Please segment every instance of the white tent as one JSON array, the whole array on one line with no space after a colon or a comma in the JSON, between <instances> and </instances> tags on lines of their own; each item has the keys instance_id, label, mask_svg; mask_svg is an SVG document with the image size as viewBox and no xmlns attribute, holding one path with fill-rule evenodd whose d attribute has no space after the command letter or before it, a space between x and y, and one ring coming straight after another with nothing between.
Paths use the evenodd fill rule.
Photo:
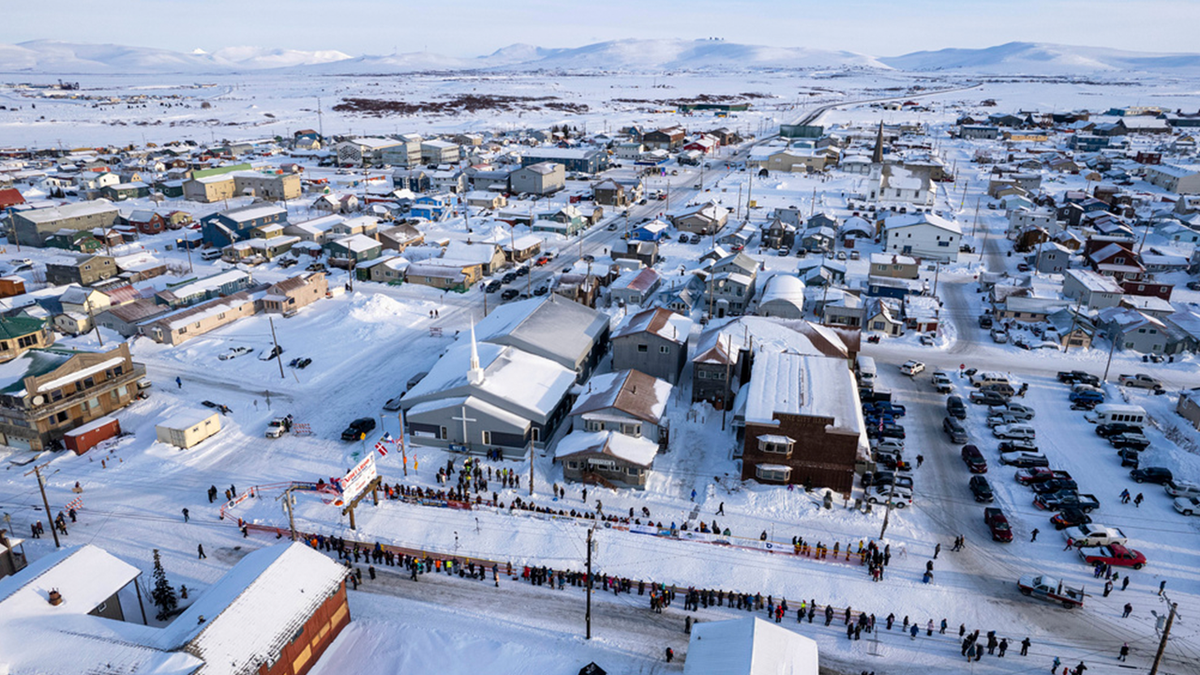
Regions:
<instances>
[{"instance_id":1,"label":"white tent","mask_svg":"<svg viewBox=\"0 0 1200 675\"><path fill-rule=\"evenodd\" d=\"M818 675L818 647L815 641L781 626L753 617L724 621L700 623L693 626L683 675Z\"/></svg>"}]
</instances>

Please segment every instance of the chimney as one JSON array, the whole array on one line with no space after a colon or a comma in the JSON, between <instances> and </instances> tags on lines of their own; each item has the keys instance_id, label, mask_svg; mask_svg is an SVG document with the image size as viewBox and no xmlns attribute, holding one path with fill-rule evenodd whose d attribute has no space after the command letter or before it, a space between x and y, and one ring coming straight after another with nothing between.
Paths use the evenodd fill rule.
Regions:
<instances>
[{"instance_id":1,"label":"chimney","mask_svg":"<svg viewBox=\"0 0 1200 675\"><path fill-rule=\"evenodd\" d=\"M57 589L52 589L49 594L48 597L49 604L53 606L59 606L63 601L62 595L60 593Z\"/></svg>"}]
</instances>

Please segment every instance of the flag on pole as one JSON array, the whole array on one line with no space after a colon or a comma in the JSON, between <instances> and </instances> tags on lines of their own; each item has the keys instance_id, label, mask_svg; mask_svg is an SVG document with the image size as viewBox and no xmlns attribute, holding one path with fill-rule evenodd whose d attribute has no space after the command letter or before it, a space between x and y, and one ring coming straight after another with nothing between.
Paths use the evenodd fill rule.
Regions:
<instances>
[{"instance_id":1,"label":"flag on pole","mask_svg":"<svg viewBox=\"0 0 1200 675\"><path fill-rule=\"evenodd\" d=\"M391 437L390 433L385 432L381 440L382 443L396 443L395 438Z\"/></svg>"},{"instance_id":2,"label":"flag on pole","mask_svg":"<svg viewBox=\"0 0 1200 675\"><path fill-rule=\"evenodd\" d=\"M386 445L382 441L375 443L375 448L381 456L386 456L388 452Z\"/></svg>"}]
</instances>

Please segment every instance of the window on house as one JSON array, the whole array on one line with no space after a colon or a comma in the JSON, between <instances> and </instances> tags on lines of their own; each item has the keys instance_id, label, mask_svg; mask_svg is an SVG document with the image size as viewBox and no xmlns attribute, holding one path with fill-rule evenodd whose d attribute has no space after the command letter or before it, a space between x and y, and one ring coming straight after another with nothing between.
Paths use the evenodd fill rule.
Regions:
<instances>
[{"instance_id":1,"label":"window on house","mask_svg":"<svg viewBox=\"0 0 1200 675\"><path fill-rule=\"evenodd\" d=\"M637 347L637 352L640 353L647 353L648 351L648 345L644 344L638 344Z\"/></svg>"},{"instance_id":2,"label":"window on house","mask_svg":"<svg viewBox=\"0 0 1200 675\"><path fill-rule=\"evenodd\" d=\"M482 443L485 445L490 445L492 441L491 440L491 435L490 431L484 430L482 433Z\"/></svg>"},{"instance_id":3,"label":"window on house","mask_svg":"<svg viewBox=\"0 0 1200 675\"><path fill-rule=\"evenodd\" d=\"M789 481L791 470L790 466L786 468L782 467L766 468L762 465L756 465L756 476L761 480L783 482Z\"/></svg>"},{"instance_id":4,"label":"window on house","mask_svg":"<svg viewBox=\"0 0 1200 675\"><path fill-rule=\"evenodd\" d=\"M30 347L36 345L37 341L36 335L30 335L18 338L18 347L23 348Z\"/></svg>"},{"instance_id":5,"label":"window on house","mask_svg":"<svg viewBox=\"0 0 1200 675\"><path fill-rule=\"evenodd\" d=\"M540 442L540 428L534 427L531 431L531 437L532 441L536 442Z\"/></svg>"},{"instance_id":6,"label":"window on house","mask_svg":"<svg viewBox=\"0 0 1200 675\"><path fill-rule=\"evenodd\" d=\"M663 354L667 354L670 353L670 347L665 345L659 347L659 352Z\"/></svg>"},{"instance_id":7,"label":"window on house","mask_svg":"<svg viewBox=\"0 0 1200 675\"><path fill-rule=\"evenodd\" d=\"M584 424L586 431L593 432L602 431L604 427L602 422L597 420L587 419Z\"/></svg>"},{"instance_id":8,"label":"window on house","mask_svg":"<svg viewBox=\"0 0 1200 675\"><path fill-rule=\"evenodd\" d=\"M638 467L627 467L626 470L627 475L634 476L638 476L642 473L642 469Z\"/></svg>"},{"instance_id":9,"label":"window on house","mask_svg":"<svg viewBox=\"0 0 1200 675\"><path fill-rule=\"evenodd\" d=\"M627 435L637 437L641 436L641 424L621 424L621 433Z\"/></svg>"},{"instance_id":10,"label":"window on house","mask_svg":"<svg viewBox=\"0 0 1200 675\"><path fill-rule=\"evenodd\" d=\"M65 411L57 413L54 417L55 423L60 423L65 422L68 418L68 413Z\"/></svg>"}]
</instances>

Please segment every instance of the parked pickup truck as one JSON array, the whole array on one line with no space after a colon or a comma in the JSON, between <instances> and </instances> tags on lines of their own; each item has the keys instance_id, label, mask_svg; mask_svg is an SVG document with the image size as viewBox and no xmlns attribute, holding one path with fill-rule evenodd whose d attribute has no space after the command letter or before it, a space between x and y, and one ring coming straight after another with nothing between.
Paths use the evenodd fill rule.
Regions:
<instances>
[{"instance_id":1,"label":"parked pickup truck","mask_svg":"<svg viewBox=\"0 0 1200 675\"><path fill-rule=\"evenodd\" d=\"M1118 383L1123 386L1156 390L1164 388L1161 381L1153 377L1143 373L1136 374L1123 374L1119 376Z\"/></svg>"},{"instance_id":2,"label":"parked pickup truck","mask_svg":"<svg viewBox=\"0 0 1200 675\"><path fill-rule=\"evenodd\" d=\"M1067 508L1076 508L1086 513L1100 507L1098 499L1093 494L1079 494L1072 491L1061 491L1061 492L1037 495L1034 500L1034 505L1044 510L1061 510Z\"/></svg>"},{"instance_id":3,"label":"parked pickup truck","mask_svg":"<svg viewBox=\"0 0 1200 675\"><path fill-rule=\"evenodd\" d=\"M1071 609L1082 606L1084 595L1083 587L1067 586L1059 579L1043 575L1023 575L1017 582L1018 588L1023 595L1061 604L1064 608Z\"/></svg>"},{"instance_id":4,"label":"parked pickup truck","mask_svg":"<svg viewBox=\"0 0 1200 675\"><path fill-rule=\"evenodd\" d=\"M935 389L939 393L951 393L953 386L949 374L944 371L938 371L933 374L931 381Z\"/></svg>"},{"instance_id":5,"label":"parked pickup truck","mask_svg":"<svg viewBox=\"0 0 1200 675\"><path fill-rule=\"evenodd\" d=\"M1053 480L1071 479L1070 472L1059 470L1054 470L1044 467L1034 467L1036 468L1023 469L1016 472L1015 479L1020 483L1026 485L1032 485L1042 483Z\"/></svg>"},{"instance_id":6,"label":"parked pickup truck","mask_svg":"<svg viewBox=\"0 0 1200 675\"><path fill-rule=\"evenodd\" d=\"M1078 526L1066 528L1063 532L1064 538L1077 547L1086 547L1105 546L1115 544L1124 546L1127 542L1127 538L1120 529L1096 524L1082 524Z\"/></svg>"},{"instance_id":7,"label":"parked pickup truck","mask_svg":"<svg viewBox=\"0 0 1200 675\"><path fill-rule=\"evenodd\" d=\"M1131 567L1138 570L1142 569L1147 561L1146 557L1140 552L1118 544L1096 548L1080 548L1079 553L1084 562L1093 566L1100 562L1110 566Z\"/></svg>"},{"instance_id":8,"label":"parked pickup truck","mask_svg":"<svg viewBox=\"0 0 1200 675\"><path fill-rule=\"evenodd\" d=\"M1094 386L1098 386L1100 382L1100 377L1081 371L1062 371L1057 374L1058 381L1068 384L1072 384L1082 383Z\"/></svg>"}]
</instances>

